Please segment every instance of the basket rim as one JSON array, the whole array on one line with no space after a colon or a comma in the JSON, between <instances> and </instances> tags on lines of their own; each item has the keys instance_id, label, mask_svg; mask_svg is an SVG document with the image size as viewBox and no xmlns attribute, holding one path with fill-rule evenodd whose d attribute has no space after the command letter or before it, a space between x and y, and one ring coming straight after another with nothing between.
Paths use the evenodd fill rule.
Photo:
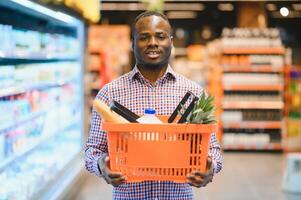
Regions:
<instances>
[{"instance_id":1,"label":"basket rim","mask_svg":"<svg viewBox=\"0 0 301 200\"><path fill-rule=\"evenodd\" d=\"M111 132L155 132L176 133L206 133L210 134L215 132L216 133L218 129L218 125L217 123L209 124L177 124L173 123L169 124L168 123L158 124L151 124L129 123L118 123L106 122L102 122L102 128L104 131Z\"/></svg>"}]
</instances>

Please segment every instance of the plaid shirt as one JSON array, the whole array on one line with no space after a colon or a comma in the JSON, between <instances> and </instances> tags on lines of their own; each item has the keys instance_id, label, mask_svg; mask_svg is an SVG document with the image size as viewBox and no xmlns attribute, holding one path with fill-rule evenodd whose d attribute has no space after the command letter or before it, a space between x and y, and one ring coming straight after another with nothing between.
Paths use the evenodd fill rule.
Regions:
<instances>
[{"instance_id":1,"label":"plaid shirt","mask_svg":"<svg viewBox=\"0 0 301 200\"><path fill-rule=\"evenodd\" d=\"M188 90L199 96L203 90L198 84L174 72L169 65L164 76L157 80L153 87L148 80L143 77L137 67L130 72L122 76L110 83L104 86L99 92L96 98L101 100L109 104L111 100L115 100L139 115L143 115L145 108L151 108L155 109L158 115L170 115ZM113 188L113 198L117 200L149 199L168 200L166 199L179 200L193 199L192 189L189 184L181 183L177 183L170 181L145 181L136 183L126 183ZM97 163L98 159L108 153L107 139L106 134L101 128L101 119L97 112L93 108L92 112L90 132L86 146L85 153L85 162L87 170L101 177L101 173L98 168ZM220 146L217 141L215 132L211 136L209 154L213 159L214 173L220 172L222 165L222 156Z\"/></svg>"}]
</instances>

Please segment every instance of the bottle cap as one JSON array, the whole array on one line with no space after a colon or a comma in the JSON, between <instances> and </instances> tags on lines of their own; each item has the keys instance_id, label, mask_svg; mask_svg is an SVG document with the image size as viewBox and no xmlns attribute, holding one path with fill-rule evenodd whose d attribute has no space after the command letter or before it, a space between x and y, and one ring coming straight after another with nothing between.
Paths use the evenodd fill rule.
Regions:
<instances>
[{"instance_id":1,"label":"bottle cap","mask_svg":"<svg viewBox=\"0 0 301 200\"><path fill-rule=\"evenodd\" d=\"M156 112L156 110L148 108L147 110L146 108L144 113L147 114L155 114Z\"/></svg>"}]
</instances>

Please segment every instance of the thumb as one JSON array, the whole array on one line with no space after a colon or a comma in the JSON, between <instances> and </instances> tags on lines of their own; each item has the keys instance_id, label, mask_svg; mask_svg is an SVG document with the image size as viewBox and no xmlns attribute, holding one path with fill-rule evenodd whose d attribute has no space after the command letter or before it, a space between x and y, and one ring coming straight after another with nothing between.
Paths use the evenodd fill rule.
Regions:
<instances>
[{"instance_id":1,"label":"thumb","mask_svg":"<svg viewBox=\"0 0 301 200\"><path fill-rule=\"evenodd\" d=\"M210 169L212 165L212 159L210 155L207 159L207 163L206 168L207 170L211 170Z\"/></svg>"},{"instance_id":2,"label":"thumb","mask_svg":"<svg viewBox=\"0 0 301 200\"><path fill-rule=\"evenodd\" d=\"M109 167L110 165L110 160L109 156L107 156L104 158L105 166Z\"/></svg>"}]
</instances>

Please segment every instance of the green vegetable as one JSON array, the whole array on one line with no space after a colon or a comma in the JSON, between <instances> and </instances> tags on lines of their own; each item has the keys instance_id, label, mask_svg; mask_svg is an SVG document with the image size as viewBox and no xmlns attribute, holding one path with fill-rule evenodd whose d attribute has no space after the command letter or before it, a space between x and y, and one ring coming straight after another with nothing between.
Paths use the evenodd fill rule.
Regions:
<instances>
[{"instance_id":1,"label":"green vegetable","mask_svg":"<svg viewBox=\"0 0 301 200\"><path fill-rule=\"evenodd\" d=\"M214 105L214 97L210 95L206 95L204 91L199 98L199 100L195 102L195 103L194 107L190 113L187 117L187 119L186 119L188 123L201 124L205 124L216 123L216 121L213 116L213 113L215 110L216 109Z\"/></svg>"}]
</instances>

